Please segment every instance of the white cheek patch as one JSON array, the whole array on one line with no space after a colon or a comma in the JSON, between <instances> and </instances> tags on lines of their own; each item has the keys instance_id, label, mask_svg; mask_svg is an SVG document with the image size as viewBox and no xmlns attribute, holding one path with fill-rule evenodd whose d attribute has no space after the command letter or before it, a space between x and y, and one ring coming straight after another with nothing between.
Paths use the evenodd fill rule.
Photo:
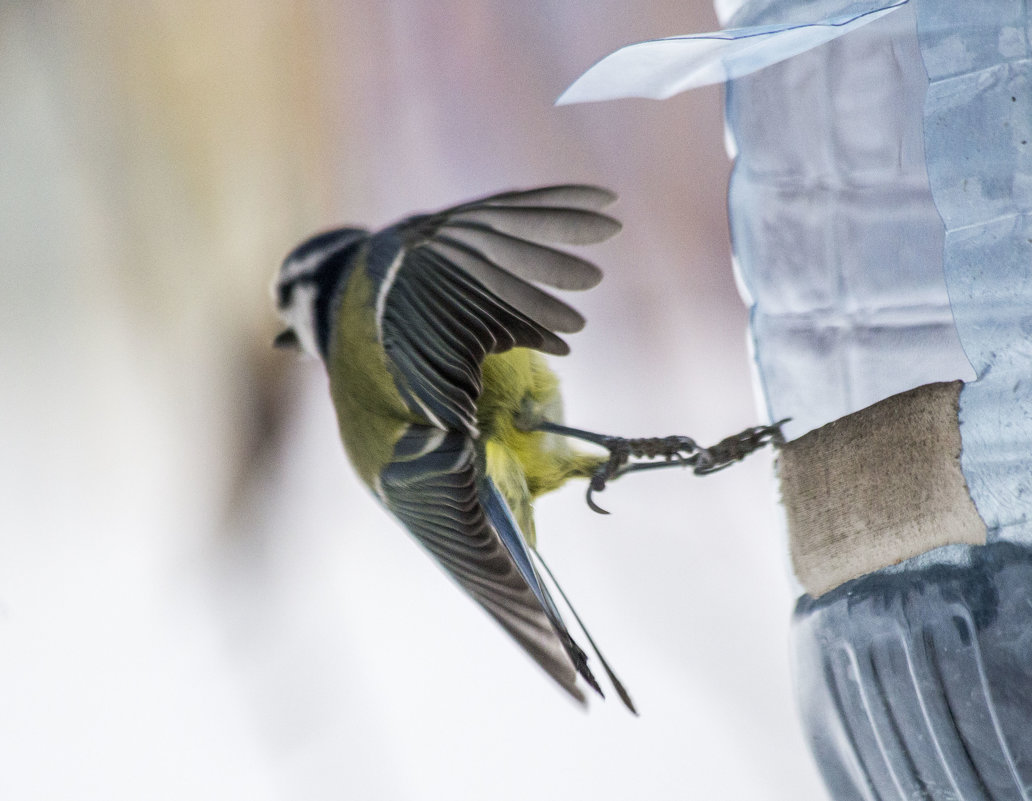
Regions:
<instances>
[{"instance_id":1,"label":"white cheek patch","mask_svg":"<svg viewBox=\"0 0 1032 801\"><path fill-rule=\"evenodd\" d=\"M321 357L315 334L314 305L318 291L316 286L311 284L296 284L293 289L290 305L279 310L282 318L295 333L305 353L317 359Z\"/></svg>"}]
</instances>

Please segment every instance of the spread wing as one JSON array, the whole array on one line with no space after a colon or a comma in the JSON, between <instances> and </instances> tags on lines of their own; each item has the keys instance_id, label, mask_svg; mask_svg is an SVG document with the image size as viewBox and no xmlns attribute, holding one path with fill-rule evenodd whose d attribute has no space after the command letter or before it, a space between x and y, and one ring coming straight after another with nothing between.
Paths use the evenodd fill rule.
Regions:
<instances>
[{"instance_id":1,"label":"spread wing","mask_svg":"<svg viewBox=\"0 0 1032 801\"><path fill-rule=\"evenodd\" d=\"M585 322L577 312L531 282L566 289L586 289L598 283L602 274L592 263L552 247L551 243L582 244L604 240L619 230L619 223L597 210L615 199L613 194L597 187L569 185L495 195L434 214L412 217L371 237L366 264L375 288L378 331L398 387L410 409L421 413L428 424L411 425L396 445L392 461L380 474L379 491L386 505L441 564L567 691L581 699L575 684L578 673L598 690L583 652L570 636L532 562L504 501L477 463L476 403L482 388L481 363L486 355L521 346L561 355L569 349L557 334L578 331Z\"/></svg>"},{"instance_id":2,"label":"spread wing","mask_svg":"<svg viewBox=\"0 0 1032 801\"><path fill-rule=\"evenodd\" d=\"M580 331L585 321L574 309L531 283L535 282L562 289L589 289L601 280L601 271L588 261L552 247L548 243L583 244L604 240L618 231L621 224L596 210L616 198L610 191L591 186L569 185L495 195L434 214L412 217L372 236L366 264L375 287L378 331L407 402L441 427L475 432L475 405L481 391L480 364L486 354L523 346L562 356L569 348L557 334Z\"/></svg>"},{"instance_id":3,"label":"spread wing","mask_svg":"<svg viewBox=\"0 0 1032 801\"><path fill-rule=\"evenodd\" d=\"M478 480L473 442L465 433L453 432L444 435L434 449L411 460L393 462L381 474L381 492L385 503L417 540L483 608L492 615L555 680L580 702L585 699L575 683L579 672L597 690L598 685L587 666L585 655L570 636L547 591L531 565L529 554L510 516L508 533L518 539L504 538L485 512L482 493L492 491L489 479ZM410 429L410 437L434 436ZM497 492L491 500L504 504Z\"/></svg>"}]
</instances>

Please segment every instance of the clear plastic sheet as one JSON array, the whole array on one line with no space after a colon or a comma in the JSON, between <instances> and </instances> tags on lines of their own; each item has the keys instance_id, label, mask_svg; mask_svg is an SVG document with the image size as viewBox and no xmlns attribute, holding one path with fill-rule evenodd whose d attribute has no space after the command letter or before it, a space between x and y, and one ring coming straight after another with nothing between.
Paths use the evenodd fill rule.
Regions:
<instances>
[{"instance_id":1,"label":"clear plastic sheet","mask_svg":"<svg viewBox=\"0 0 1032 801\"><path fill-rule=\"evenodd\" d=\"M887 397L925 383L975 377L959 341L942 268L943 224L932 198L925 164L923 99L928 86L917 38L914 3L866 27L768 69L730 83L727 89L728 128L738 153L729 189L730 221L737 269L751 305L752 333L759 382L771 419L793 418L786 431L790 439ZM738 14L757 13L761 19L770 10L753 3Z\"/></svg>"},{"instance_id":2,"label":"clear plastic sheet","mask_svg":"<svg viewBox=\"0 0 1032 801\"><path fill-rule=\"evenodd\" d=\"M634 97L664 99L686 90L741 77L804 52L876 20L910 0L876 1L826 4L826 13L813 15L810 22L785 20L763 24L755 22L749 26L700 34L670 37L628 45L600 60L575 81L557 100L558 105Z\"/></svg>"}]
</instances>

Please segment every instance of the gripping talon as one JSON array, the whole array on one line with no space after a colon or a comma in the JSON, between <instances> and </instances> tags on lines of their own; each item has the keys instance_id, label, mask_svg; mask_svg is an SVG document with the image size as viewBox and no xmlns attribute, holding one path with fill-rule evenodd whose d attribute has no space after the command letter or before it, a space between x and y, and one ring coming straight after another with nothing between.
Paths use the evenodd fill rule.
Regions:
<instances>
[{"instance_id":1,"label":"gripping talon","mask_svg":"<svg viewBox=\"0 0 1032 801\"><path fill-rule=\"evenodd\" d=\"M591 510L597 513L607 515L611 513L596 504L592 497L594 492L604 490L606 482L606 477L603 471L595 474L592 478L586 493L586 500L587 504Z\"/></svg>"},{"instance_id":2,"label":"gripping talon","mask_svg":"<svg viewBox=\"0 0 1032 801\"><path fill-rule=\"evenodd\" d=\"M743 459L751 453L768 444L779 446L785 442L780 428L789 420L785 419L769 425L752 427L727 438L708 448L700 447L693 438L682 436L632 439L597 435L552 423L543 423L538 426L543 430L584 439L603 447L610 452L608 461L598 467L592 477L586 493L586 502L590 509L599 514L610 514L594 501L593 495L604 490L608 481L630 472L663 467L675 463L683 467L692 467L695 475L707 475L721 470ZM657 460L662 458L663 462L631 461L636 460Z\"/></svg>"}]
</instances>

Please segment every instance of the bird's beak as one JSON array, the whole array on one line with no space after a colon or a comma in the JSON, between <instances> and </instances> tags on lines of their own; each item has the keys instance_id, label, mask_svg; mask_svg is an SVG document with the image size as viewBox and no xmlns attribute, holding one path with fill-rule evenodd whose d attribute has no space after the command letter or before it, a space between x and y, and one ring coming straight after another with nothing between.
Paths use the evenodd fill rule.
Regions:
<instances>
[{"instance_id":1,"label":"bird's beak","mask_svg":"<svg viewBox=\"0 0 1032 801\"><path fill-rule=\"evenodd\" d=\"M298 350L300 347L300 342L294 330L288 327L273 339L273 347L280 349L285 349Z\"/></svg>"}]
</instances>

